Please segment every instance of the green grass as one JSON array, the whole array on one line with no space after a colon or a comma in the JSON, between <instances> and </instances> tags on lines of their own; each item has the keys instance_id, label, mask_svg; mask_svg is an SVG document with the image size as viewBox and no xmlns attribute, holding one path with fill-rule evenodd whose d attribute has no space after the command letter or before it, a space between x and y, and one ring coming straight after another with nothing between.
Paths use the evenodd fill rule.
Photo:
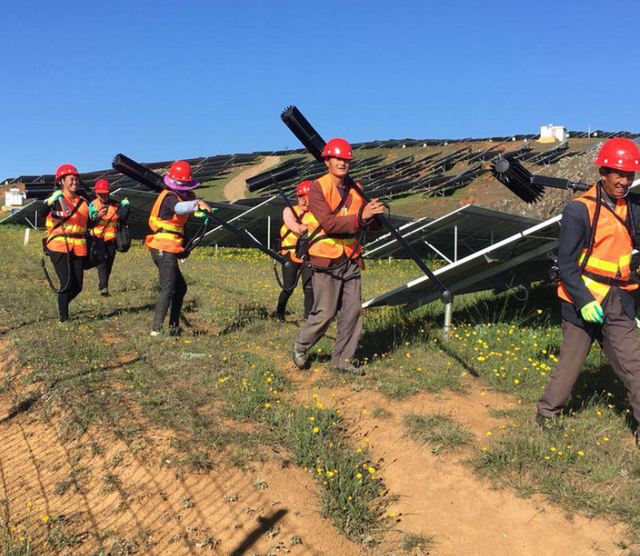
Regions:
<instances>
[{"instance_id":1,"label":"green grass","mask_svg":"<svg viewBox=\"0 0 640 556\"><path fill-rule=\"evenodd\" d=\"M431 549L433 548L433 537L410 533L405 533L402 542L402 549L405 554L429 554Z\"/></svg>"},{"instance_id":2,"label":"green grass","mask_svg":"<svg viewBox=\"0 0 640 556\"><path fill-rule=\"evenodd\" d=\"M536 425L529 409L516 409L502 414L506 426L469 463L481 475L488 477L498 486L512 486L522 497L539 493L571 512L579 511L589 516L605 517L623 521L630 526L634 543L640 541L636 532L640 521L640 507L637 502L640 491L640 462L637 449L631 439L625 418L609 407L605 400L595 397L571 417L565 417L550 431L544 431Z\"/></svg>"},{"instance_id":3,"label":"green grass","mask_svg":"<svg viewBox=\"0 0 640 556\"><path fill-rule=\"evenodd\" d=\"M402 424L405 435L421 443L427 443L432 445L432 452L437 453L446 450L455 450L470 443L474 438L472 433L449 416L440 413L424 414L419 414L411 413L403 417Z\"/></svg>"},{"instance_id":4,"label":"green grass","mask_svg":"<svg viewBox=\"0 0 640 556\"><path fill-rule=\"evenodd\" d=\"M158 284L155 268L139 243L117 258L108 300L98 297L95 271L85 274L85 290L71 306L72 320L57 325L55 298L42 282L36 233L30 246L22 247L23 229L7 227L0 229L0 281L2 336L16 355L1 384L4 393L15 392L14 412L26 412L54 425L71 451L84 444L86 452L57 486L59 496L83 487L90 477L106 489L118 490L121 468L113 458L107 469L91 469L91 457L109 449L104 439L88 438L92 430L109 431L141 457L154 457L175 469L177 477L187 471L210 472L215 453L227 449L234 464L244 468L256 467L271 456L270 446L279 445L289 460L310 474L316 483L322 510L344 534L353 539L369 538L385 528L385 468L380 469L374 453L355 449L350 423L329 404L321 407L297 394L298 375L285 371L293 338L301 323L302 295L297 291L289 302L293 318L284 324L268 318L279 293L268 258L248 250L198 248L182 268L189 286L184 311L185 337L150 339L148 335ZM622 385L614 378L599 349L592 350L561 428L545 435L533 423L534 403L545 385L559 352L561 337L556 299L550 288L534 288L525 304L510 295L476 294L456 297L453 340L441 342L442 306L438 302L409 314L393 308L366 311L359 355L368 373L364 378L323 373L315 384L373 390L394 401L448 390L463 394L473 387L502 392L516 409L492 414L505 424L491 436L473 441L465 431L445 416L409 415L403 422L413 437L439 451L472 442L479 448L470 461L478 473L525 496L538 491L567 510L617 518L635 528L640 521L640 474L631 440L628 406ZM363 276L363 298L369 298L421 275L410 261L370 262ZM312 368L326 368L336 330L333 324L312 359ZM151 430L171 430L172 443L158 455ZM373 416L384 420L387 411L381 407Z\"/></svg>"}]
</instances>

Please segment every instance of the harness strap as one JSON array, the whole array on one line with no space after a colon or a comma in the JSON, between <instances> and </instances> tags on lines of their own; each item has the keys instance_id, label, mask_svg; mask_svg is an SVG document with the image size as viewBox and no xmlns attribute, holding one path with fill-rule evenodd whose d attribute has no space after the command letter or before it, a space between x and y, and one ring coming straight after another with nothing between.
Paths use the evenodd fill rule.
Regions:
<instances>
[{"instance_id":1,"label":"harness strap","mask_svg":"<svg viewBox=\"0 0 640 556\"><path fill-rule=\"evenodd\" d=\"M601 275L600 274L585 270L581 274L597 282L611 286L624 287L628 286L631 282L627 280L622 280L609 277Z\"/></svg>"}]
</instances>

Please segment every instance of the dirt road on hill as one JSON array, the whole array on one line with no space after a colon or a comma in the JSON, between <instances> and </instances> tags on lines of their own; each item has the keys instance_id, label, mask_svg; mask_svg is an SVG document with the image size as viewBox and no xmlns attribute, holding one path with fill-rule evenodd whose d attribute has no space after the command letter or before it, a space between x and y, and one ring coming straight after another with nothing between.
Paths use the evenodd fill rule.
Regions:
<instances>
[{"instance_id":1,"label":"dirt road on hill","mask_svg":"<svg viewBox=\"0 0 640 556\"><path fill-rule=\"evenodd\" d=\"M237 200L246 198L245 184L246 180L259 174L279 164L281 159L279 156L266 156L260 164L252 166L229 181L224 188L224 195L226 199L232 202Z\"/></svg>"}]
</instances>

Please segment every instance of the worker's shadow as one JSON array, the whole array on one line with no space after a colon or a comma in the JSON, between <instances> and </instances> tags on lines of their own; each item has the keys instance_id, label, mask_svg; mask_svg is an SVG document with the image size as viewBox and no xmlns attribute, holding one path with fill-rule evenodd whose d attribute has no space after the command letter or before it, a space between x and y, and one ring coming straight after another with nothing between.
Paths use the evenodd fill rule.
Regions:
<instances>
[{"instance_id":1,"label":"worker's shadow","mask_svg":"<svg viewBox=\"0 0 640 556\"><path fill-rule=\"evenodd\" d=\"M583 369L573 389L570 399L565 408L564 413L574 413L582 411L591 403L598 401L603 402L619 415L623 416L630 429L635 430L638 425L635 420L628 401L625 387L621 380L615 375L610 364L602 365L595 363L587 363Z\"/></svg>"}]
</instances>

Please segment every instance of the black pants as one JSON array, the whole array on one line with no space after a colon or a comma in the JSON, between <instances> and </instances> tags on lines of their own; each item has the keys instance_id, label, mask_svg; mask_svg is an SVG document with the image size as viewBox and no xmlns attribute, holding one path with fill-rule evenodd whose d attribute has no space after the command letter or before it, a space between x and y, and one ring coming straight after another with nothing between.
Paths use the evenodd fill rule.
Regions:
<instances>
[{"instance_id":1,"label":"black pants","mask_svg":"<svg viewBox=\"0 0 640 556\"><path fill-rule=\"evenodd\" d=\"M177 256L173 253L151 249L151 254L153 261L158 268L159 272L160 290L160 295L156 303L153 324L153 330L158 331L163 323L170 305L169 327L179 326L179 320L184 297L187 291L187 285L180 270Z\"/></svg>"},{"instance_id":2,"label":"black pants","mask_svg":"<svg viewBox=\"0 0 640 556\"><path fill-rule=\"evenodd\" d=\"M71 253L66 253L48 252L59 280L61 289L68 285L64 292L58 294L58 304L60 321L66 321L68 318L68 308L71 301L82 291L83 285L83 276L84 272L83 265L83 257L79 257Z\"/></svg>"},{"instance_id":3,"label":"black pants","mask_svg":"<svg viewBox=\"0 0 640 556\"><path fill-rule=\"evenodd\" d=\"M288 268L283 265L282 270L283 283L284 287L279 296L276 312L280 315L284 315L287 303L293 292L296 278L299 269L301 273L300 279L302 283L304 295L304 318L307 318L313 305L312 269L307 265L300 263L292 262Z\"/></svg>"},{"instance_id":4,"label":"black pants","mask_svg":"<svg viewBox=\"0 0 640 556\"><path fill-rule=\"evenodd\" d=\"M108 284L115 258L116 252L116 241L114 240L105 243L105 248L106 256L104 262L97 266L97 270L99 279L99 290L103 290L108 289Z\"/></svg>"}]
</instances>

